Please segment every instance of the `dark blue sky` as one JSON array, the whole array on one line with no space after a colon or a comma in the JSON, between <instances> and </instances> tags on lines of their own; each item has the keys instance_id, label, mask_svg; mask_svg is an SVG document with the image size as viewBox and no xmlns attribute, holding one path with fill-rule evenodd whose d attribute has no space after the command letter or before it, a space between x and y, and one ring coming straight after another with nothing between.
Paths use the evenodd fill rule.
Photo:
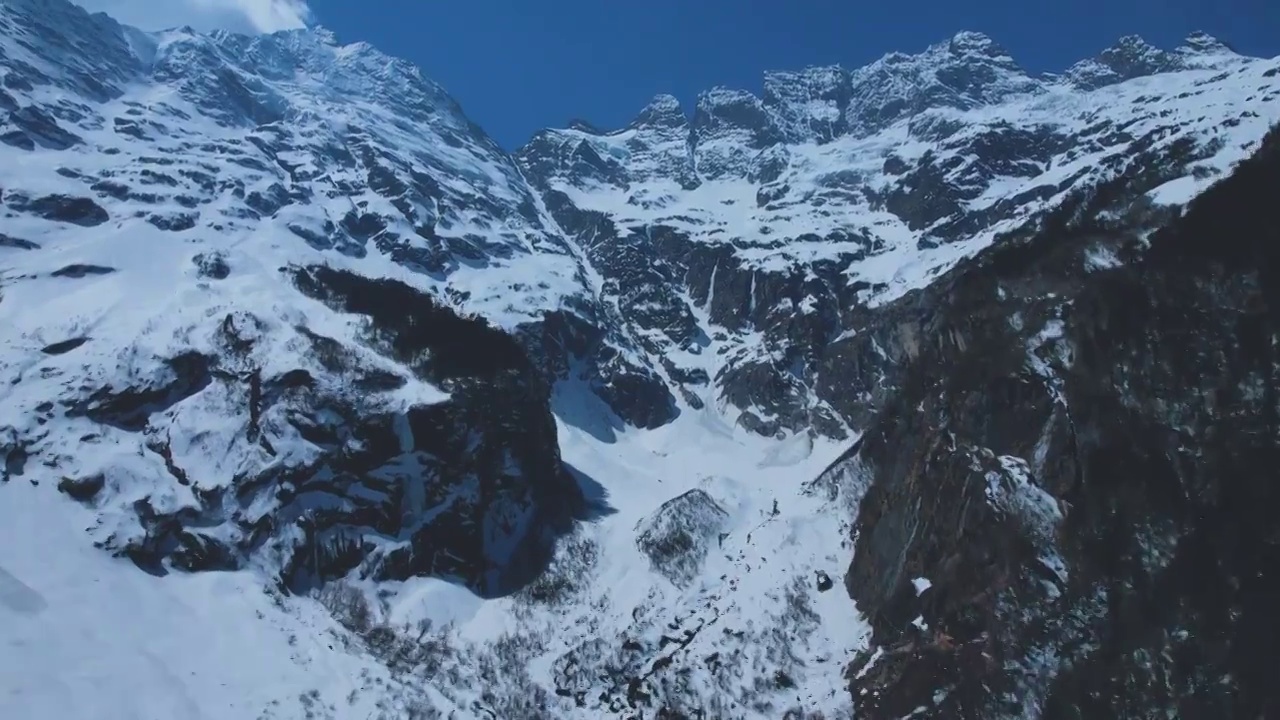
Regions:
<instances>
[{"instance_id":1,"label":"dark blue sky","mask_svg":"<svg viewBox=\"0 0 1280 720\"><path fill-rule=\"evenodd\" d=\"M507 148L519 147L538 129L581 118L606 129L625 125L654 94L668 91L690 105L698 92L719 84L759 91L762 71L838 63L854 68L895 49L914 53L963 29L982 31L1001 43L1030 71L1059 70L1108 46L1122 35L1138 33L1155 45L1172 49L1191 31L1202 28L1246 54L1280 55L1280 0L1060 0L1043 4L1029 0L876 0L474 0L310 0L317 19L346 42L365 40L390 54L410 59L451 92L471 117Z\"/></svg>"}]
</instances>

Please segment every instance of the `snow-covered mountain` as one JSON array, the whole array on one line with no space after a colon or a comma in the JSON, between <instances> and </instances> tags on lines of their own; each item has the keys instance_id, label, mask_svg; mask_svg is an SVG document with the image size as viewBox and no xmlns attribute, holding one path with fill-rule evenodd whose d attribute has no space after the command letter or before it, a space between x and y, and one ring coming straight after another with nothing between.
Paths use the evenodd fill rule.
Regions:
<instances>
[{"instance_id":1,"label":"snow-covered mountain","mask_svg":"<svg viewBox=\"0 0 1280 720\"><path fill-rule=\"evenodd\" d=\"M1106 181L1132 177L1124 190L1130 201L1180 205L1257 147L1258 139L1280 116L1275 60L1246 59L1201 33L1168 53L1130 37L1057 77L1032 77L988 37L966 31L917 55L893 54L861 69L821 68L765 75L763 96L719 87L702 94L689 118L672 97L659 96L625 129L605 133L583 126L542 132L517 154L524 169L546 195L548 206L602 275L629 290L610 293L650 352L660 356L674 387L740 413L739 423L766 434L812 428L838 437L877 405L883 379L872 371L849 383L849 351L865 311L924 286L960 261ZM641 265L635 256L659 259Z\"/></svg>"},{"instance_id":2,"label":"snow-covered mountain","mask_svg":"<svg viewBox=\"0 0 1280 720\"><path fill-rule=\"evenodd\" d=\"M840 582L858 543L873 543L848 577L874 575L897 540L859 500L895 496L889 449L906 433L884 417L918 395L922 363L952 363L955 347L1010 338L973 332L942 290L1013 262L1010 292L1047 304L1061 289L1006 258L1019 252L1083 254L1079 278L1131 266L1142 253L1066 233L1086 221L1145 235L1254 152L1280 113L1280 59L1245 58L1204 34L1164 51L1131 37L1054 77L1028 75L988 37L965 32L918 55L892 54L862 69L820 68L767 74L761 95L720 88L703 93L690 116L672 96L658 96L624 129L605 133L584 123L540 133L517 153L505 153L417 68L319 29L264 35L143 33L60 0L4 0L0 19L0 646L23 650L0 655L0 715L7 717L267 717L843 717L857 700L848 683L887 676L869 653L888 646L899 597ZM1025 476L1008 448L998 454L1013 487ZM1051 342L1050 331L1017 326L1015 342ZM847 450L870 427L882 440ZM852 660L877 673L845 677Z\"/></svg>"},{"instance_id":3,"label":"snow-covered mountain","mask_svg":"<svg viewBox=\"0 0 1280 720\"><path fill-rule=\"evenodd\" d=\"M10 476L30 464L102 508L95 540L150 567L164 560L189 569L239 567L256 558L282 567L286 584L305 585L376 555L383 575L460 572L478 588L499 588L512 553L572 512L560 496L575 489L560 463L543 375L508 333L547 310L582 301L581 266L510 160L417 70L361 46L338 47L324 32L296 32L258 38L183 31L147 37L65 3L32 1L4 5L6 120L3 152L5 372L7 391L3 411Z\"/></svg>"}]
</instances>

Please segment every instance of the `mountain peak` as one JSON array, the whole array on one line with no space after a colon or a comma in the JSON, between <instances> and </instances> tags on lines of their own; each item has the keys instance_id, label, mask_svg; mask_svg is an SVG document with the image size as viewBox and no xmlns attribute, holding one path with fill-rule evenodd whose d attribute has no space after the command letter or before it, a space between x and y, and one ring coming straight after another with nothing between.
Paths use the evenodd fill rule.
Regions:
<instances>
[{"instance_id":1,"label":"mountain peak","mask_svg":"<svg viewBox=\"0 0 1280 720\"><path fill-rule=\"evenodd\" d=\"M587 120L575 118L569 121L567 125L568 129L592 135L602 135L606 133Z\"/></svg>"},{"instance_id":2,"label":"mountain peak","mask_svg":"<svg viewBox=\"0 0 1280 720\"><path fill-rule=\"evenodd\" d=\"M673 128L687 126L688 120L678 99L670 94L662 93L655 96L641 111L628 127L656 127Z\"/></svg>"},{"instance_id":3,"label":"mountain peak","mask_svg":"<svg viewBox=\"0 0 1280 720\"><path fill-rule=\"evenodd\" d=\"M335 46L339 45L337 35L326 27L317 25L304 30L282 31L288 33L307 32L314 37L320 43L326 45Z\"/></svg>"},{"instance_id":4,"label":"mountain peak","mask_svg":"<svg viewBox=\"0 0 1280 720\"><path fill-rule=\"evenodd\" d=\"M704 132L713 127L734 127L762 133L771 123L771 117L759 97L749 91L721 86L717 86L698 95L694 120L694 125Z\"/></svg>"},{"instance_id":5,"label":"mountain peak","mask_svg":"<svg viewBox=\"0 0 1280 720\"><path fill-rule=\"evenodd\" d=\"M1233 48L1221 40L1203 31L1197 30L1188 35L1184 40L1184 44L1178 50L1188 54L1198 54L1217 55L1236 54Z\"/></svg>"},{"instance_id":6,"label":"mountain peak","mask_svg":"<svg viewBox=\"0 0 1280 720\"><path fill-rule=\"evenodd\" d=\"M1152 74L1166 70L1173 64L1170 53L1154 46L1138 35L1127 35L1122 37L1113 45L1102 52L1100 58L1103 62L1122 75L1133 76Z\"/></svg>"},{"instance_id":7,"label":"mountain peak","mask_svg":"<svg viewBox=\"0 0 1280 720\"><path fill-rule=\"evenodd\" d=\"M679 100L673 95L665 93L659 93L646 105L646 110L669 111L679 111L681 108Z\"/></svg>"},{"instance_id":8,"label":"mountain peak","mask_svg":"<svg viewBox=\"0 0 1280 720\"><path fill-rule=\"evenodd\" d=\"M953 65L958 63L964 65L994 65L1020 72L1020 68L1006 49L986 34L980 32L964 30L957 33L948 39L929 46L923 53L915 55L899 53L890 53L881 62L914 64L923 63L931 65L940 64Z\"/></svg>"},{"instance_id":9,"label":"mountain peak","mask_svg":"<svg viewBox=\"0 0 1280 720\"><path fill-rule=\"evenodd\" d=\"M1008 57L1007 51L986 34L979 32L966 30L956 33L947 44L951 52L955 54L974 54L992 57Z\"/></svg>"},{"instance_id":10,"label":"mountain peak","mask_svg":"<svg viewBox=\"0 0 1280 720\"><path fill-rule=\"evenodd\" d=\"M1130 48L1148 50L1156 50L1156 47L1147 42L1144 38L1137 34L1129 34L1121 37L1113 44L1112 48Z\"/></svg>"},{"instance_id":11,"label":"mountain peak","mask_svg":"<svg viewBox=\"0 0 1280 720\"><path fill-rule=\"evenodd\" d=\"M1136 78L1183 69L1185 65L1179 55L1153 46L1140 36L1132 34L1122 37L1095 57L1077 63L1068 70L1065 76L1069 82L1083 89L1090 90Z\"/></svg>"},{"instance_id":12,"label":"mountain peak","mask_svg":"<svg viewBox=\"0 0 1280 720\"><path fill-rule=\"evenodd\" d=\"M965 109L1001 102L1008 97L1038 92L1042 85L1026 73L1003 48L988 36L979 32L963 31L916 54L891 53L872 63L850 73L851 92L847 126L853 132L875 132L908 115L926 109L943 107Z\"/></svg>"},{"instance_id":13,"label":"mountain peak","mask_svg":"<svg viewBox=\"0 0 1280 720\"><path fill-rule=\"evenodd\" d=\"M710 106L733 103L759 101L751 91L724 86L716 86L702 92L698 96L698 106Z\"/></svg>"}]
</instances>

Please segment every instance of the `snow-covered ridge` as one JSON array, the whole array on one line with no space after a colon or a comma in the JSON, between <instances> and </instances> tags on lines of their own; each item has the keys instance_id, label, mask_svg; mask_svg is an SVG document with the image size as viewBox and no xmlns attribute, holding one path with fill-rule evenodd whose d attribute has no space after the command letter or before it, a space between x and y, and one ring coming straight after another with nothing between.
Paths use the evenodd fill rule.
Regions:
<instances>
[{"instance_id":1,"label":"snow-covered ridge","mask_svg":"<svg viewBox=\"0 0 1280 720\"><path fill-rule=\"evenodd\" d=\"M160 198L193 197L200 225L239 229L301 227L338 245L340 232L323 228L376 215L367 228L355 228L355 244L378 244L384 252L366 254L365 263L393 260L373 274L411 277L460 302L463 310L483 314L509 328L581 291L578 268L510 158L464 116L451 98L409 63L383 55L366 44L339 45L326 30L305 30L250 37L220 32L204 36L183 29L147 36L64 3L47 3L53 13L20 12L27 5L6 5L7 96L22 116L47 113L43 130L30 121L8 128L5 168L22 170L25 184L78 189L54 168L74 170L85 184L106 180L123 185L137 180L147 157L170 154L174 183L154 182ZM471 285L476 265L459 265L454 249L467 250L489 271L511 277L501 296ZM229 190L246 197L271 196L256 209L219 208L213 194ZM62 92L82 90L90 75L97 81L99 107L85 106ZM79 140L63 151L40 138L60 130ZM113 217L123 223L139 204L136 192ZM221 185L200 185L185 174L221 175ZM62 47L93 49L70 60ZM44 150L59 150L56 162L43 159Z\"/></svg>"},{"instance_id":2,"label":"snow-covered ridge","mask_svg":"<svg viewBox=\"0 0 1280 720\"><path fill-rule=\"evenodd\" d=\"M956 143L949 128L966 128L969 139L1008 125L1069 140L1106 122L1146 121L1151 128L1171 127L1182 133L1186 122L1204 122L1197 131L1209 135L1213 119L1237 123L1257 101L1271 102L1267 72L1277 63L1238 55L1210 36L1197 32L1177 51L1160 51L1136 37L1126 37L1094 59L1080 62L1064 75L1040 78L1027 74L994 42L979 33L964 32L917 55L895 53L854 71L832 66L766 74L762 98L744 90L717 88L702 93L681 143L674 97L660 96L623 130L602 133L579 129L545 131L519 153L528 170L540 182L581 196L583 209L602 210L624 223L704 224L724 241L777 244L811 229L776 227L789 218L757 201L757 191L768 185L807 205L817 229L874 225L877 202L870 200L844 211L849 199L821 195L828 203L812 203L820 188L795 188L798 181L811 185L838 172L846 189L888 190L909 167L890 173L882 164L916 160L929 151L940 160L976 150ZM980 210L1027 189L1059 182L1071 174L1029 173L1023 169L1017 186L983 187L986 202L963 210ZM598 159L589 173L567 160L586 154ZM697 178L674 177L671 168L696 167ZM650 120L659 108L665 121L659 134ZM1245 141L1257 139L1257 126L1238 131ZM1235 151L1218 163L1220 171L1242 155ZM1255 112L1261 128L1276 116ZM1039 164L1063 166L1049 153ZM697 194L702 183L716 187ZM987 177L982 185L1006 178Z\"/></svg>"},{"instance_id":3,"label":"snow-covered ridge","mask_svg":"<svg viewBox=\"0 0 1280 720\"><path fill-rule=\"evenodd\" d=\"M561 225L590 249L594 266L607 275L629 249L610 257L610 249L646 245L666 263L664 295L672 299L658 317L706 312L711 349L674 374L713 377L712 390L677 381L683 393L770 419L752 425L765 431L811 427L824 402L835 402L846 419L853 405L814 389L839 383L822 378L819 358L830 338L849 337L860 314L920 289L1005 234L1028 226L1072 198L1120 180L1127 202L1180 206L1254 150L1265 131L1280 118L1280 60L1242 57L1206 34L1193 34L1181 48L1165 52L1131 36L1059 76L1028 75L994 40L968 31L915 55L894 53L858 70L829 67L765 74L763 95L719 87L701 94L690 118L679 111L673 98L662 95L621 131L599 131L587 125L543 131L516 154L526 174L543 192ZM644 312L632 312L637 335L646 332ZM678 365L684 361L668 347L656 351Z\"/></svg>"}]
</instances>

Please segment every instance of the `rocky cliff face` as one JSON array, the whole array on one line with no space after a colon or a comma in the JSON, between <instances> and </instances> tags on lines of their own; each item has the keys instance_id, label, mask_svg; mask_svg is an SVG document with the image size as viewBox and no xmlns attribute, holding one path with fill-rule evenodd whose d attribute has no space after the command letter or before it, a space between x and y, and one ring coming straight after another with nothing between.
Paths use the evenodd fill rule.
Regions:
<instances>
[{"instance_id":1,"label":"rocky cliff face","mask_svg":"<svg viewBox=\"0 0 1280 720\"><path fill-rule=\"evenodd\" d=\"M884 308L888 324L929 309L895 392L848 457L829 472L858 474L870 483L855 525L856 549L845 584L874 627L874 644L847 669L859 718L896 718L914 712L957 718L1269 717L1280 709L1270 671L1280 587L1272 571L1278 561L1276 491L1268 470L1280 457L1277 430L1277 232L1280 220L1269 198L1280 185L1280 132L1272 132L1254 157L1171 220L1136 212L1109 212L1103 195L1086 211L1058 213L1030 235L989 250L929 288Z\"/></svg>"}]
</instances>

